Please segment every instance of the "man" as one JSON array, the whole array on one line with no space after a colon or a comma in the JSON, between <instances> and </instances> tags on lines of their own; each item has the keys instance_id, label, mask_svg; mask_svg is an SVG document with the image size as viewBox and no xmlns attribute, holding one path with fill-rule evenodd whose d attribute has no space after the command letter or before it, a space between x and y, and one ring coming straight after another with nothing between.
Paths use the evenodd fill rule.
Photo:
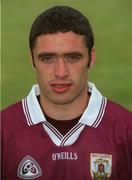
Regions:
<instances>
[{"instance_id":1,"label":"man","mask_svg":"<svg viewBox=\"0 0 132 180\"><path fill-rule=\"evenodd\" d=\"M129 111L104 97L98 90L93 83L87 82L88 72L95 62L96 57L96 53L94 45L94 38L92 30L87 18L78 11L70 7L62 6L56 6L40 14L34 22L32 26L29 38L32 62L36 72L38 85L34 85L28 96L21 101L4 110L2 113L2 177L3 180L31 179L45 180L66 180L107 179L118 180L131 179L132 163L132 115Z\"/></svg>"}]
</instances>

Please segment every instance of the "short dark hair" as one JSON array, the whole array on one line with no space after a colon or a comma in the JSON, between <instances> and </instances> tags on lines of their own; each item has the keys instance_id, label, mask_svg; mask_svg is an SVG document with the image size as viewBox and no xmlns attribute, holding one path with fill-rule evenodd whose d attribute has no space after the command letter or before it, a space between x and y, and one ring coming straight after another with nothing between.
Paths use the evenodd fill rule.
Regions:
<instances>
[{"instance_id":1,"label":"short dark hair","mask_svg":"<svg viewBox=\"0 0 132 180\"><path fill-rule=\"evenodd\" d=\"M91 54L91 50L94 44L94 37L92 29L90 24L88 20L82 13L75 9L71 7L65 6L55 6L45 11L38 16L32 25L29 37L29 44L31 52L32 54L32 51L35 45L37 37L43 34L47 34L49 33L51 34L59 32L65 32L72 31L78 34L83 35L85 36L86 40L86 45L88 48L89 55Z\"/></svg>"}]
</instances>

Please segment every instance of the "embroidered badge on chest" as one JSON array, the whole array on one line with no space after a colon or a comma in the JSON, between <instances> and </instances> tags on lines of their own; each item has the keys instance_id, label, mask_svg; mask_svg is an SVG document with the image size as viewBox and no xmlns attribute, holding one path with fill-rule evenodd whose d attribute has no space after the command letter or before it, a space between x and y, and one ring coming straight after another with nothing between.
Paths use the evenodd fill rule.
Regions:
<instances>
[{"instance_id":1,"label":"embroidered badge on chest","mask_svg":"<svg viewBox=\"0 0 132 180\"><path fill-rule=\"evenodd\" d=\"M22 179L33 179L37 178L42 175L42 173L41 169L39 165L32 157L28 156L26 156L20 163L18 167L17 174L17 176L21 178Z\"/></svg>"},{"instance_id":2,"label":"embroidered badge on chest","mask_svg":"<svg viewBox=\"0 0 132 180\"><path fill-rule=\"evenodd\" d=\"M105 154L91 153L90 162L91 160L90 164L91 170L91 175L93 180L95 179L98 180L105 180L110 179L112 166L112 155Z\"/></svg>"}]
</instances>

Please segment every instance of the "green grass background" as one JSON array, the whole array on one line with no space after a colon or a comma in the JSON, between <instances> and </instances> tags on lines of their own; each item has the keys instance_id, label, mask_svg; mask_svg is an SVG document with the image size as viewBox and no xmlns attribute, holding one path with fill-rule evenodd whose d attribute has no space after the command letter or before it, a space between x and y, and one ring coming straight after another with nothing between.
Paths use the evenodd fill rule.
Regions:
<instances>
[{"instance_id":1,"label":"green grass background","mask_svg":"<svg viewBox=\"0 0 132 180\"><path fill-rule=\"evenodd\" d=\"M30 89L32 84L36 82L35 78L35 74L33 69L30 63L28 43L28 37L31 25L34 19L39 13L48 8L55 5L68 5L78 9L84 13L89 19L92 25L95 36L95 45L97 52L97 58L96 63L89 73L89 80L94 82L103 95L108 97L108 98L121 104L132 111L132 1L130 0L17 0L2 0L2 37L2 45L1 56L2 60L1 67L2 72L1 85L1 108L4 108L26 96Z\"/></svg>"}]
</instances>

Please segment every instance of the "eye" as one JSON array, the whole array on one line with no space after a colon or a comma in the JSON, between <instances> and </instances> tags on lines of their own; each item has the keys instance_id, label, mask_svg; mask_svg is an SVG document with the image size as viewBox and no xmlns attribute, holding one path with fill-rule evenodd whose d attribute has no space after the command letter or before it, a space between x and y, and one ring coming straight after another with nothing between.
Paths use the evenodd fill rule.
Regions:
<instances>
[{"instance_id":1,"label":"eye","mask_svg":"<svg viewBox=\"0 0 132 180\"><path fill-rule=\"evenodd\" d=\"M52 56L43 56L42 58L41 56L41 61L43 61L45 63L52 63L54 61L54 57Z\"/></svg>"},{"instance_id":2,"label":"eye","mask_svg":"<svg viewBox=\"0 0 132 180\"><path fill-rule=\"evenodd\" d=\"M67 58L68 61L72 63L76 62L80 60L80 56L76 55L68 55Z\"/></svg>"}]
</instances>

